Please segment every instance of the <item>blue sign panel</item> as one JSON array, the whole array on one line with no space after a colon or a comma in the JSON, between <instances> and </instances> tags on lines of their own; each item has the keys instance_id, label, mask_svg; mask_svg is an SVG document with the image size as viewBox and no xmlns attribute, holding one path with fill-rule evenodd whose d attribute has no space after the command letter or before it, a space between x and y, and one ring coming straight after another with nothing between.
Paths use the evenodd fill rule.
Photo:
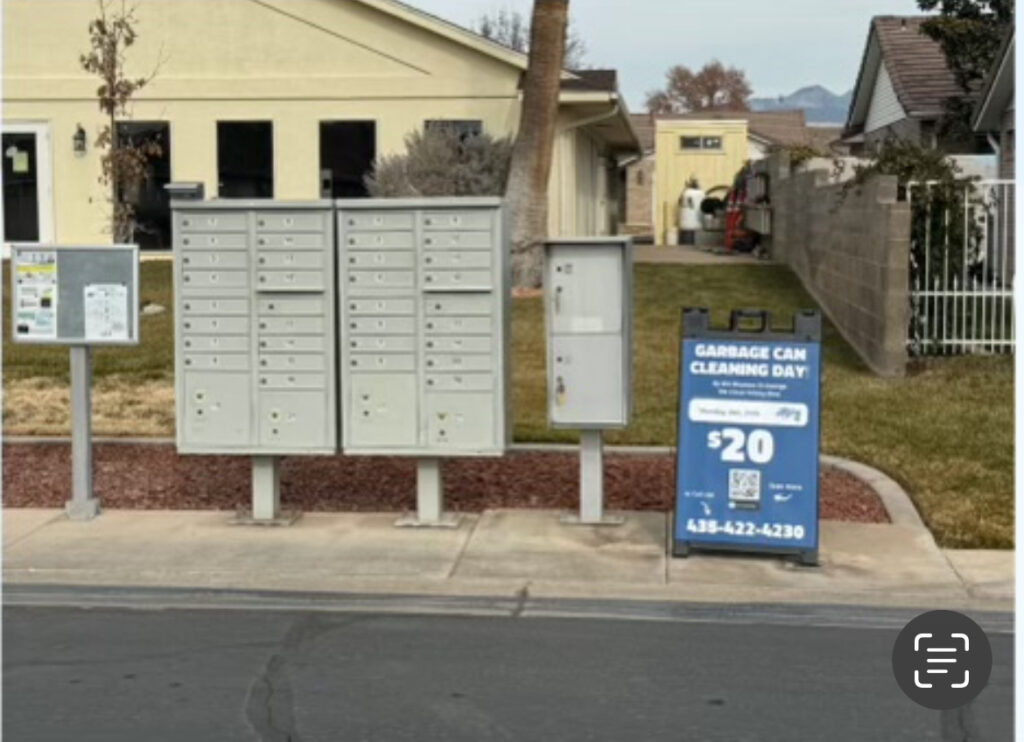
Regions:
<instances>
[{"instance_id":1,"label":"blue sign panel","mask_svg":"<svg viewBox=\"0 0 1024 742\"><path fill-rule=\"evenodd\" d=\"M686 310L681 363L674 555L685 556L691 547L798 554L807 563L816 563L818 543L819 408L820 404L820 314L798 314L794 333L771 333L768 315L763 315L762 332L708 331L706 310Z\"/></svg>"}]
</instances>

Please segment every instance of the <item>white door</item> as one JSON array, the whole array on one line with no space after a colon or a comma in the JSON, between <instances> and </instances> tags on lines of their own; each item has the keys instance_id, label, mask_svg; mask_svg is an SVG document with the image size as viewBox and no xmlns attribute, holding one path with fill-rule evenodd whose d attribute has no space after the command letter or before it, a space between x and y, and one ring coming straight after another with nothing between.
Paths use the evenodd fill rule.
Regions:
<instances>
[{"instance_id":1,"label":"white door","mask_svg":"<svg viewBox=\"0 0 1024 742\"><path fill-rule=\"evenodd\" d=\"M0 149L2 160L3 193L2 236L6 258L8 244L12 242L52 242L54 238L53 217L52 148L49 124L43 123L3 123L2 128L2 145Z\"/></svg>"}]
</instances>

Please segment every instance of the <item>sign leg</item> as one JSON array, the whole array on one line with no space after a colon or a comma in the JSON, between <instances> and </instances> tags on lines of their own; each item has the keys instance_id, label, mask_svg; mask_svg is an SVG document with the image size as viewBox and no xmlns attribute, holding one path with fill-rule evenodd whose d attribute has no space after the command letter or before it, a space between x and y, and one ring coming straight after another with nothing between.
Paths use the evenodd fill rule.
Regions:
<instances>
[{"instance_id":1,"label":"sign leg","mask_svg":"<svg viewBox=\"0 0 1024 742\"><path fill-rule=\"evenodd\" d=\"M585 430L580 432L580 508L578 517L570 516L562 519L564 523L572 525L620 525L625 521L622 517L606 515L604 511L603 467L603 435L601 430Z\"/></svg>"},{"instance_id":2,"label":"sign leg","mask_svg":"<svg viewBox=\"0 0 1024 742\"><path fill-rule=\"evenodd\" d=\"M91 350L89 346L72 346L70 350L72 434L71 448L72 458L72 496L66 505L66 512L70 520L81 521L89 521L100 513L99 501L93 495L92 468L91 415Z\"/></svg>"},{"instance_id":3,"label":"sign leg","mask_svg":"<svg viewBox=\"0 0 1024 742\"><path fill-rule=\"evenodd\" d=\"M394 524L400 527L427 527L456 528L460 522L460 516L443 512L443 480L441 468L441 460L436 458L419 458L417 462L417 513L405 515Z\"/></svg>"}]
</instances>

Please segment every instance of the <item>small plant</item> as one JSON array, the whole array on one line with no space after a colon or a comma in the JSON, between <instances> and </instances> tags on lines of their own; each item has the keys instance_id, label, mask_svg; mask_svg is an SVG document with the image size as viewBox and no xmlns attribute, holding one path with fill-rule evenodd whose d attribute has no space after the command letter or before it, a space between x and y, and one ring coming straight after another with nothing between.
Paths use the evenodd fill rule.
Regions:
<instances>
[{"instance_id":1,"label":"small plant","mask_svg":"<svg viewBox=\"0 0 1024 742\"><path fill-rule=\"evenodd\" d=\"M134 95L155 78L156 70L149 77L131 78L126 71L126 52L137 40L135 8L127 6L124 0L114 9L112 0L99 0L99 17L89 23L90 52L80 55L80 65L87 72L100 78L100 85L96 92L100 109L107 118L95 141L95 146L102 151L99 182L110 189L111 216L110 231L114 242L130 242L135 232L135 211L131 201L148 175L148 161L163 154L161 144L151 139L134 140L130 137L117 135L117 122L130 117L129 106Z\"/></svg>"},{"instance_id":2,"label":"small plant","mask_svg":"<svg viewBox=\"0 0 1024 742\"><path fill-rule=\"evenodd\" d=\"M452 196L500 196L504 194L511 160L512 142L506 138L496 139L486 134L464 137L450 129L442 127L408 135L405 140L406 153L380 157L373 173L365 179L370 196L379 197Z\"/></svg>"}]
</instances>

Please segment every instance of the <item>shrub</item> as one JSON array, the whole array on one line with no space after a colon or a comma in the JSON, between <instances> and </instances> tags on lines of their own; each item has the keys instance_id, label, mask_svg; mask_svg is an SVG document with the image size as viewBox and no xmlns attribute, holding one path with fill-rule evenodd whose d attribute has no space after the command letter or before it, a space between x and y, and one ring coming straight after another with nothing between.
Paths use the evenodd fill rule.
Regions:
<instances>
[{"instance_id":1,"label":"shrub","mask_svg":"<svg viewBox=\"0 0 1024 742\"><path fill-rule=\"evenodd\" d=\"M371 196L378 197L451 196L500 196L504 194L508 177L513 142L507 138L496 139L486 134L463 136L451 129L441 127L424 132L416 131L405 138L406 153L384 156L379 159L374 173L366 177L366 184Z\"/></svg>"}]
</instances>

